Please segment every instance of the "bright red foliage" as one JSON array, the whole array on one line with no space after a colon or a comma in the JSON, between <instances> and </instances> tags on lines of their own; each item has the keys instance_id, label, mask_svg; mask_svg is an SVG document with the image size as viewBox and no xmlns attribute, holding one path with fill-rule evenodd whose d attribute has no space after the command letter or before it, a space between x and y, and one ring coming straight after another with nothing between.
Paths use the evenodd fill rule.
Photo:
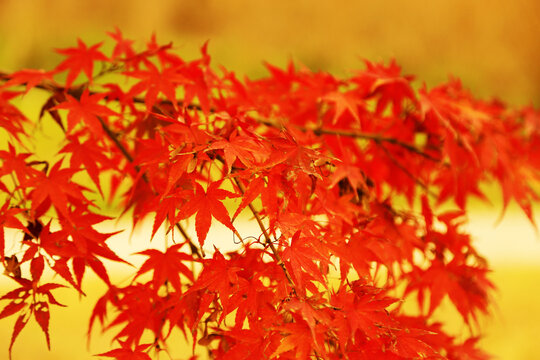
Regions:
<instances>
[{"instance_id":1,"label":"bright red foliage","mask_svg":"<svg viewBox=\"0 0 540 360\"><path fill-rule=\"evenodd\" d=\"M269 78L239 81L233 72L212 70L206 44L199 59L187 61L173 53L171 44L160 46L154 37L140 53L116 28L112 53L107 55L79 40L77 47L57 51L66 57L53 71L27 70L1 75L0 118L3 140L0 151L0 255L6 274L19 286L0 298L6 302L0 317L17 316L9 350L32 314L49 341L49 305L59 305L52 293L60 284L46 283L44 274L53 272L84 296L84 274L89 267L109 288L96 304L90 320L90 329L99 322L103 330L117 329L113 337L120 346L96 356L119 359L148 359L167 348L176 328L215 359L488 359L487 355L476 347L477 337L471 330L469 337L446 333L432 315L446 297L453 304L467 325L474 325L479 314L489 312L491 284L487 262L473 247L470 236L462 231L469 196L485 197L479 184L495 180L502 188L505 207L513 198L534 224L531 203L539 199L535 183L540 179L540 112L532 108L512 109L499 102L474 99L456 79L432 89L413 90L412 77L402 75L398 65L365 63L367 68L346 79L290 65L284 70L268 65ZM109 247L115 234L99 231L107 201L118 205L117 214L129 214L135 224L147 217L154 217L153 229L147 234L149 243L162 226L169 235L162 250L148 249L137 254L146 257L140 266L125 268L132 273L128 281L114 285L103 259L130 264ZM39 117L49 114L65 135L53 160L28 151L34 139L30 120L12 104L13 99L32 90L48 95ZM225 225L237 247L231 252L208 248L213 218ZM239 219L248 216L260 229L242 238ZM5 246L5 228L19 233L15 246ZM409 314L403 303L416 298L421 312ZM185 227L194 220L196 241ZM449 201L455 209L442 211L438 205Z\"/></svg>"}]
</instances>

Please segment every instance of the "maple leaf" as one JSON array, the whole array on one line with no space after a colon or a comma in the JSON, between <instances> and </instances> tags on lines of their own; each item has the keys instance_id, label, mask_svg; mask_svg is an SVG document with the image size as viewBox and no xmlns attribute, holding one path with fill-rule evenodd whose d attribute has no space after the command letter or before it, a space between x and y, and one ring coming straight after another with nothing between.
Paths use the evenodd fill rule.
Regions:
<instances>
[{"instance_id":1,"label":"maple leaf","mask_svg":"<svg viewBox=\"0 0 540 360\"><path fill-rule=\"evenodd\" d=\"M14 172L21 186L27 186L29 180L34 178L40 175L39 171L31 167L26 160L32 155L28 153L18 153L13 145L10 142L8 145L8 151L0 150L0 158L2 161L2 166L0 169L0 175L4 175Z\"/></svg>"},{"instance_id":2,"label":"maple leaf","mask_svg":"<svg viewBox=\"0 0 540 360\"><path fill-rule=\"evenodd\" d=\"M119 340L117 341L121 344L121 348L111 350L107 352L98 354L95 356L101 356L113 358L117 360L151 360L151 357L147 353L147 349L153 344L139 344L135 346L135 349L131 349L131 347L126 340L126 342Z\"/></svg>"},{"instance_id":3,"label":"maple leaf","mask_svg":"<svg viewBox=\"0 0 540 360\"><path fill-rule=\"evenodd\" d=\"M194 281L193 272L181 261L192 262L196 261L192 256L178 251L184 244L177 244L170 247L164 252L159 251L154 249L150 249L139 252L137 254L148 256L148 258L141 266L135 275L135 279L141 275L149 271L153 271L153 283L154 289L159 289L164 284L168 282L180 293L182 290L180 278L180 274L186 276L189 280Z\"/></svg>"},{"instance_id":4,"label":"maple leaf","mask_svg":"<svg viewBox=\"0 0 540 360\"><path fill-rule=\"evenodd\" d=\"M211 292L219 293L219 298L225 310L218 321L221 321L227 313L239 305L236 303L231 303L232 299L231 295L238 287L239 279L238 272L243 269L235 265L234 261L228 260L217 249L212 258L203 261L203 269L198 278L184 295L200 290L206 289Z\"/></svg>"},{"instance_id":5,"label":"maple leaf","mask_svg":"<svg viewBox=\"0 0 540 360\"><path fill-rule=\"evenodd\" d=\"M54 71L50 71L31 69L25 69L12 73L9 80L0 87L8 87L26 84L25 95L33 88L38 85L47 80L52 81L53 79Z\"/></svg>"},{"instance_id":6,"label":"maple leaf","mask_svg":"<svg viewBox=\"0 0 540 360\"><path fill-rule=\"evenodd\" d=\"M121 230L110 233L101 233L92 227L106 220L110 220L109 217L87 212L71 212L69 218L69 222L62 218L59 221L62 227L62 232L68 236L72 241L77 251L77 255L84 256L92 254L96 254L111 260L127 263L116 255L113 251L108 248L105 241L112 236L122 232Z\"/></svg>"},{"instance_id":7,"label":"maple leaf","mask_svg":"<svg viewBox=\"0 0 540 360\"><path fill-rule=\"evenodd\" d=\"M469 323L471 318L476 321L478 311L487 313L488 297L488 290L493 289L494 285L487 279L488 270L478 266L472 266L460 263L460 257L456 257L447 264L443 264L441 261L435 260L427 270L417 270L412 282L407 286L406 293L416 289L421 293L418 298L420 302L423 298L423 293L427 288L431 291L428 315L432 314L434 310L438 307L445 296L448 296L466 323Z\"/></svg>"},{"instance_id":8,"label":"maple leaf","mask_svg":"<svg viewBox=\"0 0 540 360\"><path fill-rule=\"evenodd\" d=\"M116 41L116 44L113 50L111 59L114 60L119 59L123 54L128 60L136 55L131 45L135 42L133 40L125 39L122 33L118 27L115 27L115 32L106 32L112 39Z\"/></svg>"},{"instance_id":9,"label":"maple leaf","mask_svg":"<svg viewBox=\"0 0 540 360\"><path fill-rule=\"evenodd\" d=\"M351 284L349 292L344 287L340 287L337 292L333 293L330 302L330 304L339 310L331 324L340 328L341 336L341 343L346 343L348 339L354 339L359 331L369 337L378 337L387 330L385 329L397 326L395 322L386 310L389 306L398 301L398 299L386 296L382 290L374 286L366 284L363 280L357 280Z\"/></svg>"},{"instance_id":10,"label":"maple leaf","mask_svg":"<svg viewBox=\"0 0 540 360\"><path fill-rule=\"evenodd\" d=\"M297 287L303 290L306 286L311 287L305 282L315 280L326 287L327 283L324 277L321 273L318 266L314 261L317 261L324 265L331 265L327 256L323 255L324 249L316 238L304 237L300 236L301 232L299 229L293 236L291 240L291 245L286 248L283 252L282 257L285 262L286 269L293 275Z\"/></svg>"},{"instance_id":11,"label":"maple leaf","mask_svg":"<svg viewBox=\"0 0 540 360\"><path fill-rule=\"evenodd\" d=\"M105 296L105 298L111 300L111 304L116 310L117 317L108 324L107 328L111 328L118 325L123 325L123 327L114 337L115 341L121 339L131 346L138 343L146 329L151 330L157 340L163 340L163 333L164 329L162 328L167 310L173 304L165 300L171 296L178 300L175 292L171 292L165 298L157 294L150 282L142 284L140 283L135 283L122 288L117 288L112 293ZM112 299L108 296L114 295Z\"/></svg>"},{"instance_id":12,"label":"maple leaf","mask_svg":"<svg viewBox=\"0 0 540 360\"><path fill-rule=\"evenodd\" d=\"M233 215L233 219L235 219L245 207L252 203L263 191L265 187L265 182L263 177L259 177L250 181L242 197L241 203Z\"/></svg>"},{"instance_id":13,"label":"maple leaf","mask_svg":"<svg viewBox=\"0 0 540 360\"><path fill-rule=\"evenodd\" d=\"M0 300L10 300L10 302L0 313L0 319L14 314L21 311L21 313L16 321L12 334L9 349L9 354L10 360L12 348L17 337L27 324L29 317L33 314L36 321L39 325L46 338L48 348L50 349L50 341L48 328L50 315L49 304L61 306L66 306L57 302L51 291L58 288L65 287L64 285L49 283L37 286L37 282L22 278L13 279L22 285L18 288L9 292L1 297Z\"/></svg>"},{"instance_id":14,"label":"maple leaf","mask_svg":"<svg viewBox=\"0 0 540 360\"><path fill-rule=\"evenodd\" d=\"M167 217L169 224L173 224L175 220L176 216L176 212L180 203L181 205L185 195L191 193L186 190L181 190L164 196L159 200L159 204L156 211L152 228L151 238L153 238L157 232L159 228Z\"/></svg>"},{"instance_id":15,"label":"maple leaf","mask_svg":"<svg viewBox=\"0 0 540 360\"><path fill-rule=\"evenodd\" d=\"M320 329L318 329L314 336L312 331L306 322L302 318L297 318L295 322L283 324L279 329L283 335L282 341L274 352L271 357L280 356L283 354L294 350L294 359L305 360L312 356L312 351L316 350L319 355L324 357L326 353L325 349L319 344L322 339L322 334Z\"/></svg>"},{"instance_id":16,"label":"maple leaf","mask_svg":"<svg viewBox=\"0 0 540 360\"><path fill-rule=\"evenodd\" d=\"M263 167L270 168L282 163L286 163L290 165L294 168L297 167L307 174L320 178L321 176L315 164L328 161L330 158L322 154L318 151L302 144L292 135L286 132L283 137L276 138L272 139L272 150L268 157L267 161L262 164Z\"/></svg>"},{"instance_id":17,"label":"maple leaf","mask_svg":"<svg viewBox=\"0 0 540 360\"><path fill-rule=\"evenodd\" d=\"M108 59L103 53L98 50L102 43L98 43L89 47L80 39L77 39L78 45L79 46L70 48L55 50L59 53L67 56L67 58L56 67L54 71L61 71L68 70L68 75L66 81L66 87L70 87L81 71L85 73L90 82L92 81L94 62L97 61L107 61Z\"/></svg>"},{"instance_id":18,"label":"maple leaf","mask_svg":"<svg viewBox=\"0 0 540 360\"><path fill-rule=\"evenodd\" d=\"M185 81L183 76L178 73L178 69L175 67L169 67L165 68L160 71L155 65L150 62L144 62L145 65L148 70L139 70L124 72L124 75L141 80L130 88L129 92L129 96L135 96L142 92L146 91L145 98L145 104L148 111L151 111L160 93L164 94L167 99L170 100L174 107L177 108L177 101L175 93L177 84L183 81Z\"/></svg>"},{"instance_id":19,"label":"maple leaf","mask_svg":"<svg viewBox=\"0 0 540 360\"><path fill-rule=\"evenodd\" d=\"M306 323L309 327L313 338L316 338L316 330L317 324L322 324L324 325L330 323L330 316L323 311L319 311L311 304L307 301L304 301L296 299L292 299L283 307L286 309L294 312L300 316Z\"/></svg>"},{"instance_id":20,"label":"maple leaf","mask_svg":"<svg viewBox=\"0 0 540 360\"><path fill-rule=\"evenodd\" d=\"M270 337L266 331L260 326L255 325L248 329L243 329L235 328L228 331L223 331L218 334L210 333L198 343L202 345L206 341L211 340L214 338L221 338L222 343L230 344L230 348L227 352L223 354L224 358L231 360L238 360L261 359L268 358L268 350L274 348L274 343L280 340L277 334Z\"/></svg>"},{"instance_id":21,"label":"maple leaf","mask_svg":"<svg viewBox=\"0 0 540 360\"><path fill-rule=\"evenodd\" d=\"M210 150L217 149L223 149L224 153L225 161L227 165L229 174L234 163L237 159L247 167L253 166L255 159L254 152L260 152L261 148L251 137L238 135L237 131L234 131L228 140L219 140L212 143L209 148Z\"/></svg>"},{"instance_id":22,"label":"maple leaf","mask_svg":"<svg viewBox=\"0 0 540 360\"><path fill-rule=\"evenodd\" d=\"M236 230L232 223L227 210L220 200L227 198L231 198L238 197L238 195L219 188L221 181L213 182L208 186L207 192L198 182L195 182L195 193L179 211L178 218L181 219L189 217L196 213L196 230L199 243L203 246L211 224L212 217L213 217L236 233Z\"/></svg>"},{"instance_id":23,"label":"maple leaf","mask_svg":"<svg viewBox=\"0 0 540 360\"><path fill-rule=\"evenodd\" d=\"M101 171L103 171L103 167L111 166L111 162L104 153L100 150L95 141L88 140L80 142L78 137L74 136L68 137L69 143L60 150L59 153L66 153L71 154L70 161L70 167L73 169L78 169L83 168L88 174L100 192L102 192L99 177Z\"/></svg>"},{"instance_id":24,"label":"maple leaf","mask_svg":"<svg viewBox=\"0 0 540 360\"><path fill-rule=\"evenodd\" d=\"M339 161L335 161L336 168L329 179L330 183L329 187L333 187L339 183L341 192L341 188L342 180L347 182L354 192L354 195L357 199L359 194L366 192L367 188L366 177L358 163L354 161L354 153L350 151L345 150L344 146L340 141L339 146Z\"/></svg>"},{"instance_id":25,"label":"maple leaf","mask_svg":"<svg viewBox=\"0 0 540 360\"><path fill-rule=\"evenodd\" d=\"M67 100L52 108L53 110L64 109L69 111L67 119L68 123L68 131L70 132L80 123L87 125L90 130L90 132L98 138L102 137L104 133L103 132L102 123L99 118L102 117L115 116L120 115L107 107L98 103L105 97L105 94L90 94L87 88L82 93L80 100L78 100L70 95L66 95Z\"/></svg>"},{"instance_id":26,"label":"maple leaf","mask_svg":"<svg viewBox=\"0 0 540 360\"><path fill-rule=\"evenodd\" d=\"M337 91L328 94L323 97L323 100L334 103L335 105L334 115L332 121L333 126L338 122L341 117L345 112L347 110L357 123L359 126L361 122L359 114L359 108L361 104L362 106L362 101L354 96L354 93L342 93Z\"/></svg>"},{"instance_id":27,"label":"maple leaf","mask_svg":"<svg viewBox=\"0 0 540 360\"><path fill-rule=\"evenodd\" d=\"M80 170L66 169L61 169L62 161L59 161L52 166L47 176L43 174L32 181L35 187L31 194L32 206L32 210L36 210L49 199L58 213L68 219L71 217L68 208L70 204L69 198L78 199L86 202L86 200L81 191L83 187L71 181L73 175Z\"/></svg>"},{"instance_id":28,"label":"maple leaf","mask_svg":"<svg viewBox=\"0 0 540 360\"><path fill-rule=\"evenodd\" d=\"M186 104L191 104L195 96L198 98L200 107L204 114L209 114L210 110L210 102L208 80L210 73L210 71L207 66L210 59L206 51L207 47L207 42L201 49L202 54L203 56L201 60L196 60L188 64L182 69L182 73L188 81L185 81L185 98L184 100ZM204 69L201 69L200 64L204 65Z\"/></svg>"},{"instance_id":29,"label":"maple leaf","mask_svg":"<svg viewBox=\"0 0 540 360\"><path fill-rule=\"evenodd\" d=\"M394 353L404 358L416 358L420 356L428 358L432 357L441 360L445 359L437 353L434 349L419 338L422 335L430 334L430 332L419 329L403 329L397 335L396 333L397 340L390 349Z\"/></svg>"},{"instance_id":30,"label":"maple leaf","mask_svg":"<svg viewBox=\"0 0 540 360\"><path fill-rule=\"evenodd\" d=\"M25 133L24 128L24 124L29 123L29 120L25 117L26 116L8 101L21 93L15 92L0 91L0 128L5 129L10 135L14 137L20 141L19 136Z\"/></svg>"},{"instance_id":31,"label":"maple leaf","mask_svg":"<svg viewBox=\"0 0 540 360\"><path fill-rule=\"evenodd\" d=\"M393 59L387 67L381 64L374 64L368 61L364 61L366 65L367 69L359 73L352 81L358 84L361 94L368 97L374 96L378 97L377 106L374 114L379 115L383 113L389 103L392 103L392 111L394 116L399 116L403 108L403 103L405 99L409 100L414 105L419 103L409 82L414 78L408 75L404 76L400 75L401 69Z\"/></svg>"},{"instance_id":32,"label":"maple leaf","mask_svg":"<svg viewBox=\"0 0 540 360\"><path fill-rule=\"evenodd\" d=\"M109 302L113 303L117 303L119 292L118 288L114 285L110 285L107 289L104 295L101 296L96 302L93 309L89 320L89 324L87 330L87 338L89 344L94 323L96 319L97 319L103 327L105 319L107 312L107 306Z\"/></svg>"}]
</instances>

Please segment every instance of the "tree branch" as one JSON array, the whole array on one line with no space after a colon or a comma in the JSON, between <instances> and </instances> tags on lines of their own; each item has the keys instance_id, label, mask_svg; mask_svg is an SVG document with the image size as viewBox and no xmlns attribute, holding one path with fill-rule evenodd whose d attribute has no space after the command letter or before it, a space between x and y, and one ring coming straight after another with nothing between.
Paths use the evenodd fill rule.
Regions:
<instances>
[{"instance_id":1,"label":"tree branch","mask_svg":"<svg viewBox=\"0 0 540 360\"><path fill-rule=\"evenodd\" d=\"M329 129L319 128L311 129L301 126L295 126L300 130L304 132L310 130L316 135L331 135L351 137L362 139L371 140L377 143L381 143L385 142L399 146L409 151L417 154L433 162L441 162L441 159L436 158L415 146L392 137L384 136L380 134L369 133L339 129ZM80 87L72 88L67 89L58 85L53 82L44 82L34 87L49 91L62 91L78 99L82 93ZM272 121L261 119L256 120L262 124L273 127L279 126ZM202 109L198 104L187 104L187 109L201 111ZM0 71L0 80L6 81L10 79L10 75ZM162 105L173 105L170 100L162 99L157 106ZM144 98L133 97L133 102L141 104L145 103ZM182 101L178 101L178 104L182 106L184 105ZM90 95L96 94L93 92L89 92ZM210 109L210 112L214 112L214 109Z\"/></svg>"},{"instance_id":2,"label":"tree branch","mask_svg":"<svg viewBox=\"0 0 540 360\"><path fill-rule=\"evenodd\" d=\"M47 81L36 85L35 87L50 92L55 93L59 92L68 94L79 100L82 93L81 89L84 87L64 88L52 81ZM131 163L135 160L126 148L120 141L117 136L106 123L102 118L98 116L98 120L103 129L108 137L115 145L126 159ZM174 224L188 244L192 253L193 254L200 258L203 258L197 247L187 233L179 223ZM7 81L11 79L10 74L4 72L0 72L0 80ZM145 172L141 175L145 182L149 184L149 180ZM140 98L134 98L133 101L137 103L144 103L144 99ZM195 105L194 105L189 105L188 108L201 109ZM134 165L137 172L141 171L139 165ZM90 92L91 95L96 93ZM165 103L168 101L164 101L161 103Z\"/></svg>"},{"instance_id":3,"label":"tree branch","mask_svg":"<svg viewBox=\"0 0 540 360\"><path fill-rule=\"evenodd\" d=\"M133 163L134 158L120 141L116 135L109 127L102 118L98 116L98 119L102 127L107 135L130 163ZM183 227L178 222L174 225L179 231L188 244L193 255L195 255L199 258L203 258L198 248L194 243ZM142 175L143 180L147 183L149 183L149 179L144 172ZM137 172L142 171L138 165L134 165Z\"/></svg>"},{"instance_id":4,"label":"tree branch","mask_svg":"<svg viewBox=\"0 0 540 360\"><path fill-rule=\"evenodd\" d=\"M379 134L369 133L339 129L329 129L319 128L311 129L301 126L294 126L298 129L304 132L311 131L316 135L331 135L351 137L360 139L371 140L377 143L381 143L385 142L399 146L407 150L417 154L433 162L440 162L441 160L421 150L415 146L392 137L384 136ZM266 120L258 120L259 123L273 127L277 127L276 123Z\"/></svg>"},{"instance_id":5,"label":"tree branch","mask_svg":"<svg viewBox=\"0 0 540 360\"><path fill-rule=\"evenodd\" d=\"M286 268L284 263L280 255L267 232L258 212L251 203L247 205L255 218L262 232L265 239L265 244L268 245L272 253L278 264L282 269L291 287L294 294L297 295L296 289L294 283L290 274ZM237 178L233 178L235 182L242 194L244 194L245 190L243 186Z\"/></svg>"}]
</instances>

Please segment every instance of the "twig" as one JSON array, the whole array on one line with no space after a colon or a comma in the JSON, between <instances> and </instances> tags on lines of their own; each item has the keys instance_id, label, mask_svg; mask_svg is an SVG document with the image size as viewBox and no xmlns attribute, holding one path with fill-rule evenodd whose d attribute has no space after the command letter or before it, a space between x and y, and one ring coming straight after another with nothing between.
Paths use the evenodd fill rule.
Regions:
<instances>
[{"instance_id":1,"label":"twig","mask_svg":"<svg viewBox=\"0 0 540 360\"><path fill-rule=\"evenodd\" d=\"M247 205L254 216L262 232L265 239L265 243L269 246L278 264L282 269L291 287L294 294L297 295L296 289L294 283L290 274L286 268L284 263L279 253L275 247L270 237L267 232L258 212L251 203ZM242 194L244 194L245 190L243 186L237 178L233 178L235 182Z\"/></svg>"},{"instance_id":2,"label":"twig","mask_svg":"<svg viewBox=\"0 0 540 360\"><path fill-rule=\"evenodd\" d=\"M87 83L74 87L66 88L59 85L53 81L43 81L43 82L34 86L36 88L50 92L60 92L68 94L76 99L80 99L82 93L82 89ZM191 103L185 105L185 108L192 110L202 111L202 107L200 105ZM158 102L159 104L154 106L154 108L158 108L159 105L174 105L171 101L167 99L162 99ZM4 72L0 72L0 81L7 81L11 79L10 74ZM139 104L145 104L145 99L141 97L133 97L133 102ZM88 94L92 96L100 93L89 90ZM184 101L179 101L177 102L180 106L184 106ZM210 113L214 113L216 109L210 108ZM17 86L27 85L23 83Z\"/></svg>"},{"instance_id":3,"label":"twig","mask_svg":"<svg viewBox=\"0 0 540 360\"><path fill-rule=\"evenodd\" d=\"M346 130L342 129L329 129L319 128L311 129L301 126L296 127L304 132L310 130L316 135L336 135L356 138L370 140L374 141L378 143L385 142L399 146L407 150L417 154L431 161L437 162L441 162L441 159L436 158L413 145L402 141L395 138L377 134ZM79 99L82 93L79 87L66 89L52 82L44 82L34 87L50 91L61 91ZM172 105L171 100L163 99L154 107L163 113L162 109L158 105ZM268 126L277 127L277 123L262 119L257 119L258 122ZM201 106L196 104L186 104L186 109L202 111ZM9 74L0 71L0 80L10 80ZM145 100L139 97L133 97L133 103L145 104ZM183 101L178 101L179 106L184 106ZM89 95L93 95L97 93L89 91ZM210 111L212 114L216 110L211 108Z\"/></svg>"},{"instance_id":4,"label":"twig","mask_svg":"<svg viewBox=\"0 0 540 360\"><path fill-rule=\"evenodd\" d=\"M133 163L134 160L132 156L124 146L119 140L116 135L108 126L99 115L97 118L99 121L103 129L106 133L109 138L113 141L116 146L130 163ZM137 166L136 166L138 171L139 170Z\"/></svg>"},{"instance_id":5,"label":"twig","mask_svg":"<svg viewBox=\"0 0 540 360\"><path fill-rule=\"evenodd\" d=\"M98 116L98 119L107 136L111 139L127 160L132 164L134 160L133 157L125 147L119 140L115 133L112 131L102 118ZM188 244L193 255L195 255L199 258L202 258L198 248L194 243L183 227L177 222L175 225ZM143 180L147 183L149 183L149 179L144 172L142 175ZM134 165L137 172L142 171L138 165Z\"/></svg>"},{"instance_id":6,"label":"twig","mask_svg":"<svg viewBox=\"0 0 540 360\"><path fill-rule=\"evenodd\" d=\"M305 132L311 130L316 135L331 135L351 137L362 139L371 140L380 143L385 142L399 146L407 150L417 154L429 160L436 162L440 162L441 160L436 158L413 145L402 141L392 137L384 136L379 134L369 133L339 129L329 129L319 128L311 129L301 126L295 126L300 130ZM279 126L275 123L267 120L258 120L259 123L273 127Z\"/></svg>"},{"instance_id":7,"label":"twig","mask_svg":"<svg viewBox=\"0 0 540 360\"><path fill-rule=\"evenodd\" d=\"M35 87L46 91L55 93L58 92L64 92L79 100L82 94L81 87L71 88L66 89L66 88L60 86L53 81L45 81L35 86ZM131 163L135 160L126 148L119 140L117 136L106 123L102 118L98 116L98 121L107 135L113 142L127 160ZM176 223L175 225L181 234L188 243L192 254L197 255L197 257L202 258L202 257L197 247L189 236L180 224ZM9 73L0 72L0 80L8 81L11 78ZM140 98L134 98L134 102L139 103L144 103L144 99ZM149 183L149 179L144 172L142 175L144 182ZM189 104L188 108L201 110L197 105L193 105ZM137 172L141 171L139 165L134 165ZM167 100L160 103L166 104ZM90 94L94 94L92 91Z\"/></svg>"}]
</instances>

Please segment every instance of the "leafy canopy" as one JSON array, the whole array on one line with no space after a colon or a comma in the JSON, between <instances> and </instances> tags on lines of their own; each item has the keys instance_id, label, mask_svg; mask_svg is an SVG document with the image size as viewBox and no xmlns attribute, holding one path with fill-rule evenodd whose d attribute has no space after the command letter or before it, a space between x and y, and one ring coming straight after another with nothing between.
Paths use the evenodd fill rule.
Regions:
<instances>
[{"instance_id":1,"label":"leafy canopy","mask_svg":"<svg viewBox=\"0 0 540 360\"><path fill-rule=\"evenodd\" d=\"M198 59L186 61L170 45L159 45L154 37L140 52L118 29L110 35L114 46L108 54L100 44L88 45L79 39L76 47L57 51L64 57L57 68L0 74L0 124L3 138L0 151L0 255L7 276L14 280L14 289L0 298L5 303L0 318L16 316L9 354L18 335L33 315L48 340L51 305L61 305L52 294L65 285L84 296L86 271L93 271L108 287L94 307L88 334L96 323L118 344L96 356L103 358L155 359L179 329L195 347L206 348L211 359L488 359L476 346L475 325L479 315L489 312L491 284L487 261L477 252L463 227L468 197L487 198L480 186L484 181L500 184L505 206L514 199L534 224L531 204L538 199L540 171L540 112L530 107L515 109L498 102L477 100L455 79L436 87L416 89L394 61L386 65L365 62L365 68L344 79L290 64L285 70L267 64L269 76L261 79L239 79L232 71L211 68L206 43ZM143 264L133 267L110 247L115 234L100 231L107 203L117 204L118 212L137 224L149 216L155 219L148 243L165 227L164 247L139 252ZM37 121L52 121L64 136L53 160L33 151ZM467 334L448 334L432 315L446 297L455 307L470 330ZM30 91L47 95L38 119L29 119L13 102ZM209 231L217 222L225 225L237 247L226 254ZM112 283L105 260L125 263L128 281ZM260 227L255 233L243 233L238 219L248 219ZM14 247L5 245L6 229L17 234ZM420 311L410 312L403 304L416 300ZM52 272L61 283L46 282ZM187 228L194 222L195 233Z\"/></svg>"}]
</instances>

